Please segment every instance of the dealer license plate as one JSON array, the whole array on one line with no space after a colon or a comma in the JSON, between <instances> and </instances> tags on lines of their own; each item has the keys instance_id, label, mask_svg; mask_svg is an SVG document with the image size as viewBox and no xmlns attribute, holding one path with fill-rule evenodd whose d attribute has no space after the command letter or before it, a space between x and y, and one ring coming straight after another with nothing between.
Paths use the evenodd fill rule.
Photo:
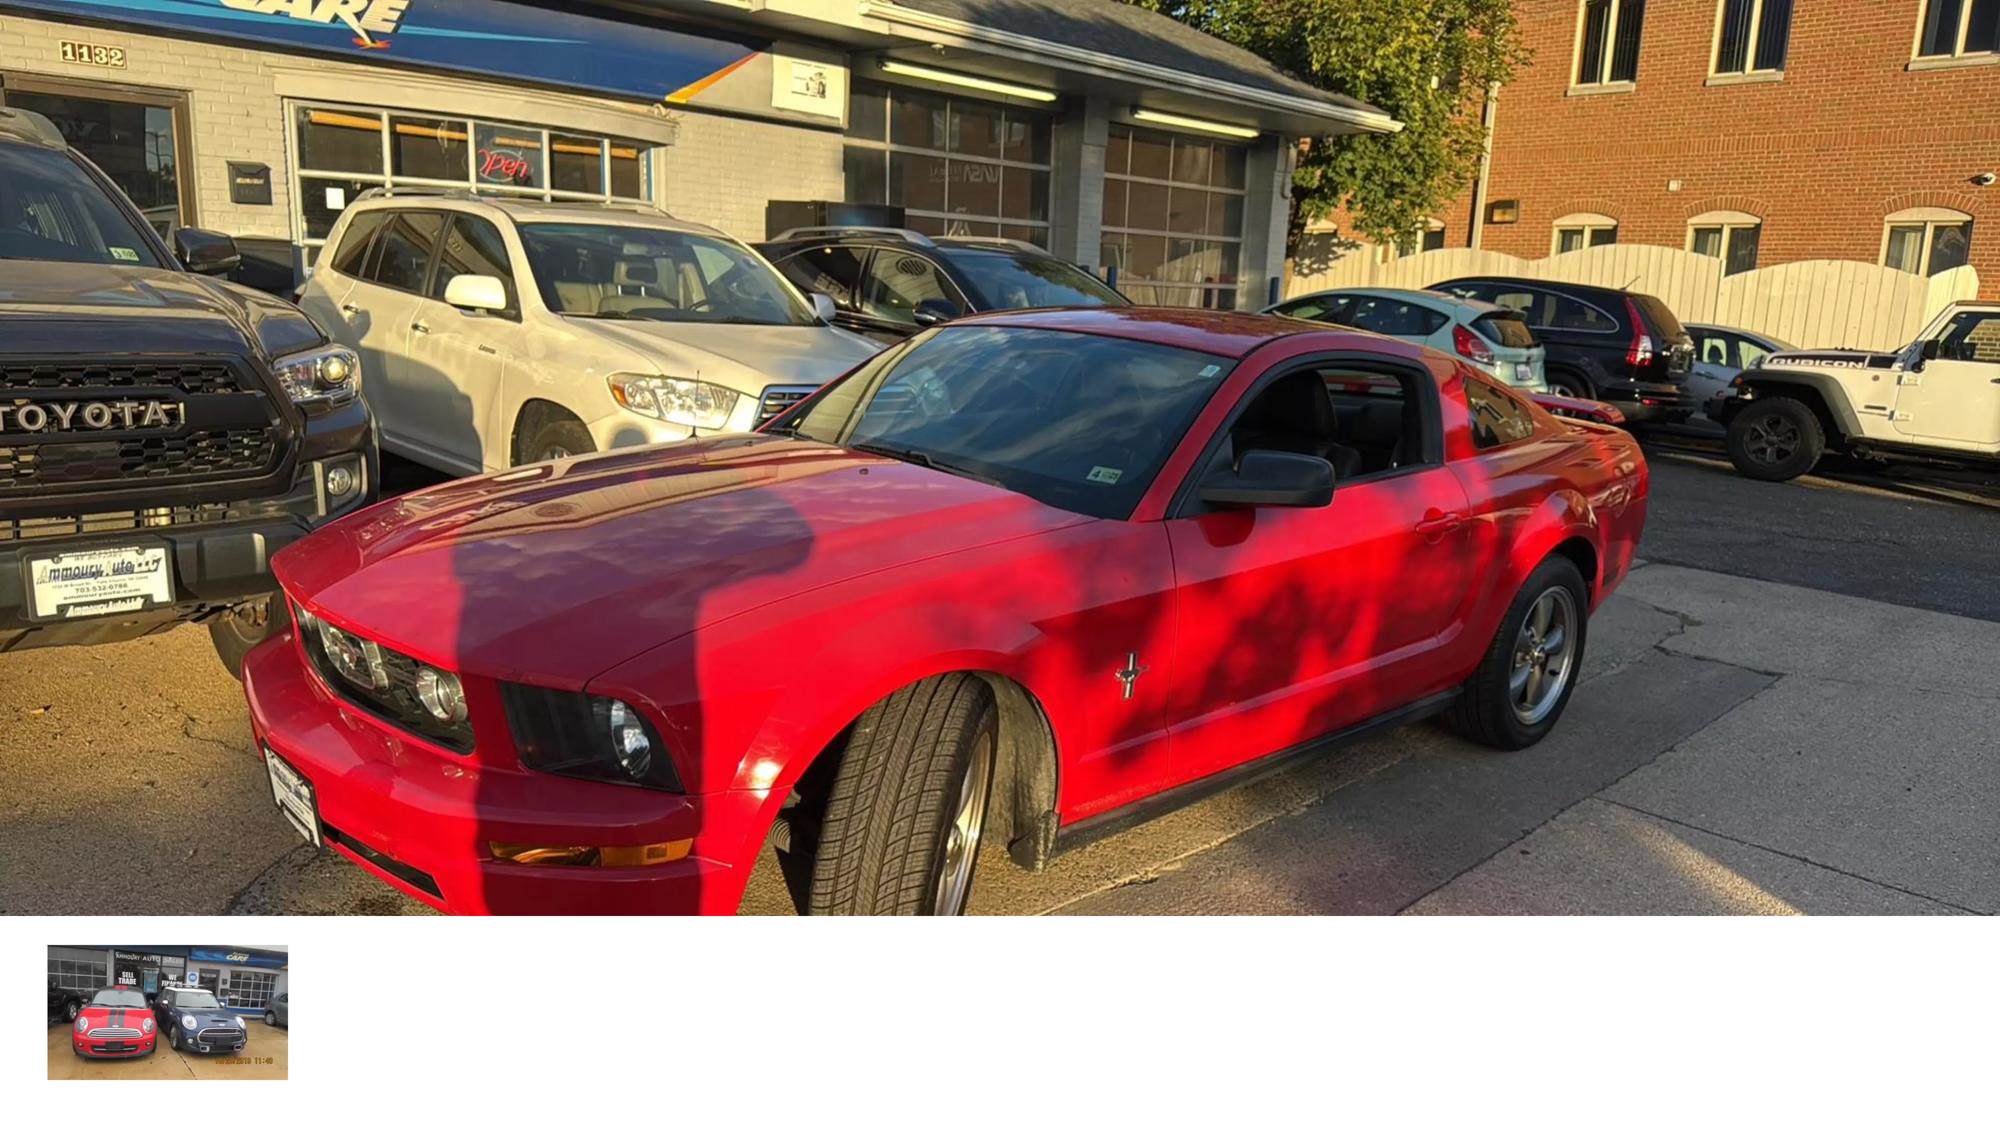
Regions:
<instances>
[{"instance_id":1,"label":"dealer license plate","mask_svg":"<svg viewBox=\"0 0 2000 1125\"><path fill-rule=\"evenodd\" d=\"M27 558L31 617L41 620L65 620L139 611L172 602L173 594L166 546L123 546Z\"/></svg>"},{"instance_id":2,"label":"dealer license plate","mask_svg":"<svg viewBox=\"0 0 2000 1125\"><path fill-rule=\"evenodd\" d=\"M311 783L267 747L263 751L271 784L274 800L280 810L307 841L317 848L321 843L315 796Z\"/></svg>"}]
</instances>

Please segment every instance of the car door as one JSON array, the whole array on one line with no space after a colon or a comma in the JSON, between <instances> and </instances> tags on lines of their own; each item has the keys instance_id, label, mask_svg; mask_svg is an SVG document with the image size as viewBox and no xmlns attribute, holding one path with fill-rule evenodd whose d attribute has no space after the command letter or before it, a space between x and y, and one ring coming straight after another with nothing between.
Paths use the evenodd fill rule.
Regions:
<instances>
[{"instance_id":1,"label":"car door","mask_svg":"<svg viewBox=\"0 0 2000 1125\"><path fill-rule=\"evenodd\" d=\"M514 260L499 227L484 217L463 213L450 214L424 294L411 320L406 371L401 386L407 412L425 422L423 441L435 455L470 473L507 467L510 459L505 426L497 417L508 356L523 354L522 316L515 283ZM450 280L463 274L498 277L507 295L508 308L498 311L459 309L443 300Z\"/></svg>"},{"instance_id":2,"label":"car door","mask_svg":"<svg viewBox=\"0 0 2000 1125\"><path fill-rule=\"evenodd\" d=\"M1410 411L1400 443L1410 446L1394 464L1373 463L1339 484L1328 507L1202 510L1194 486L1183 490L1182 505L1167 522L1176 575L1175 681L1167 713L1176 778L1195 779L1349 727L1441 689L1439 647L1464 603L1467 495L1443 462L1436 383L1426 368L1401 362L1328 355L1285 365L1265 378L1234 415L1201 464L1225 464L1245 448L1280 448L1249 425L1261 414L1276 420L1308 414L1315 404L1266 410L1260 397L1301 374L1316 381L1334 409ZM1341 440L1360 440L1360 426L1352 419L1337 422Z\"/></svg>"},{"instance_id":3,"label":"car door","mask_svg":"<svg viewBox=\"0 0 2000 1125\"><path fill-rule=\"evenodd\" d=\"M1967 309L1950 314L1931 334L1926 347L1936 352L1916 370L1899 372L1894 423L1899 434L1977 451L2000 451L2000 309Z\"/></svg>"},{"instance_id":4,"label":"car door","mask_svg":"<svg viewBox=\"0 0 2000 1125\"><path fill-rule=\"evenodd\" d=\"M422 454L432 449L434 424L419 411L425 397L414 390L407 358L411 322L419 309L445 215L439 211L395 210L377 235L363 275L357 279L342 307L363 363L362 389L376 417L383 441L399 452Z\"/></svg>"},{"instance_id":5,"label":"car door","mask_svg":"<svg viewBox=\"0 0 2000 1125\"><path fill-rule=\"evenodd\" d=\"M370 209L351 213L328 245L322 248L309 280L298 295L300 308L336 341L360 351L360 330L354 319L360 309L349 300L357 279L365 273L376 236L392 213L384 210Z\"/></svg>"}]
</instances>

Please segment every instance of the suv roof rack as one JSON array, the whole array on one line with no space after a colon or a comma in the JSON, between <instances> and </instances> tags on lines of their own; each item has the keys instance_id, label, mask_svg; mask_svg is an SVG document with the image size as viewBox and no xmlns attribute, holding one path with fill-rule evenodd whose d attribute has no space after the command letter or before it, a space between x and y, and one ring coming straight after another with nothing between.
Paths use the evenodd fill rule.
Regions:
<instances>
[{"instance_id":1,"label":"suv roof rack","mask_svg":"<svg viewBox=\"0 0 2000 1125\"><path fill-rule=\"evenodd\" d=\"M829 234L844 234L848 233L873 234L896 238L921 246L934 246L930 237L912 229L876 226L820 225L791 228L782 232L768 241L781 242L797 238Z\"/></svg>"},{"instance_id":2,"label":"suv roof rack","mask_svg":"<svg viewBox=\"0 0 2000 1125\"><path fill-rule=\"evenodd\" d=\"M23 109L0 107L0 134L59 149L68 147L66 139L49 118L37 112Z\"/></svg>"},{"instance_id":3,"label":"suv roof rack","mask_svg":"<svg viewBox=\"0 0 2000 1125\"><path fill-rule=\"evenodd\" d=\"M994 236L948 236L940 236L950 242L1002 246L1006 246L1045 255L1050 253L1044 248L1022 239Z\"/></svg>"},{"instance_id":4,"label":"suv roof rack","mask_svg":"<svg viewBox=\"0 0 2000 1125\"><path fill-rule=\"evenodd\" d=\"M484 193L464 187L441 187L418 185L390 187L379 185L365 189L354 197L353 202L379 198L420 197L463 199L495 204L517 203L544 206L569 206L613 209L657 214L672 219L672 215L656 204L644 201L615 199L542 199L508 193Z\"/></svg>"}]
</instances>

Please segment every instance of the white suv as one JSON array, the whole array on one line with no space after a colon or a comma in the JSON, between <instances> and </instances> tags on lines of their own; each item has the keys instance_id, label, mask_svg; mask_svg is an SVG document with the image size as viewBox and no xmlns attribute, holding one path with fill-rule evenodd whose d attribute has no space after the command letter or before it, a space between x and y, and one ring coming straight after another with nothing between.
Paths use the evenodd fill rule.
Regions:
<instances>
[{"instance_id":1,"label":"white suv","mask_svg":"<svg viewBox=\"0 0 2000 1125\"><path fill-rule=\"evenodd\" d=\"M384 448L449 473L473 473L600 450L751 428L873 354L879 346L831 324L831 302L807 300L756 252L713 228L682 222L654 209L593 203L525 202L454 193L439 195L366 195L344 210L299 298L301 305L333 338L360 351L366 376L361 390L374 410Z\"/></svg>"}]
</instances>

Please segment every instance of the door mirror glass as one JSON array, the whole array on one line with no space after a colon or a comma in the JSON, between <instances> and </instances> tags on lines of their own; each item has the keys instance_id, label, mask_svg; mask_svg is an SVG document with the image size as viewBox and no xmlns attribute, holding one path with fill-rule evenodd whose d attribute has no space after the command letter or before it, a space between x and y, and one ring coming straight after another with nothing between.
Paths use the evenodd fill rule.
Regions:
<instances>
[{"instance_id":1,"label":"door mirror glass","mask_svg":"<svg viewBox=\"0 0 2000 1125\"><path fill-rule=\"evenodd\" d=\"M1202 483L1199 494L1202 501L1215 507L1324 507L1331 503L1335 482L1334 467L1325 459L1305 454L1259 449L1246 452L1235 467L1222 466L1212 471Z\"/></svg>"},{"instance_id":2,"label":"door mirror glass","mask_svg":"<svg viewBox=\"0 0 2000 1125\"><path fill-rule=\"evenodd\" d=\"M1919 349L1919 359L1926 362L1936 359L1940 354L1940 341L1934 338L1922 340Z\"/></svg>"},{"instance_id":3,"label":"door mirror glass","mask_svg":"<svg viewBox=\"0 0 2000 1125\"><path fill-rule=\"evenodd\" d=\"M957 308L951 301L941 298L926 298L917 305L912 314L914 323L920 327L930 327L954 319L958 314Z\"/></svg>"},{"instance_id":4,"label":"door mirror glass","mask_svg":"<svg viewBox=\"0 0 2000 1125\"><path fill-rule=\"evenodd\" d=\"M187 269L193 272L212 275L226 273L236 268L240 261L240 253L232 237L218 232L188 227L177 227L173 232L175 255Z\"/></svg>"},{"instance_id":5,"label":"door mirror glass","mask_svg":"<svg viewBox=\"0 0 2000 1125\"><path fill-rule=\"evenodd\" d=\"M459 309L498 312L507 308L507 294L503 282L495 276L478 274L462 274L451 279L447 285L444 296L447 303Z\"/></svg>"},{"instance_id":6,"label":"door mirror glass","mask_svg":"<svg viewBox=\"0 0 2000 1125\"><path fill-rule=\"evenodd\" d=\"M837 314L837 305L831 296L823 292L813 291L809 294L815 319L822 324L832 324Z\"/></svg>"}]
</instances>

